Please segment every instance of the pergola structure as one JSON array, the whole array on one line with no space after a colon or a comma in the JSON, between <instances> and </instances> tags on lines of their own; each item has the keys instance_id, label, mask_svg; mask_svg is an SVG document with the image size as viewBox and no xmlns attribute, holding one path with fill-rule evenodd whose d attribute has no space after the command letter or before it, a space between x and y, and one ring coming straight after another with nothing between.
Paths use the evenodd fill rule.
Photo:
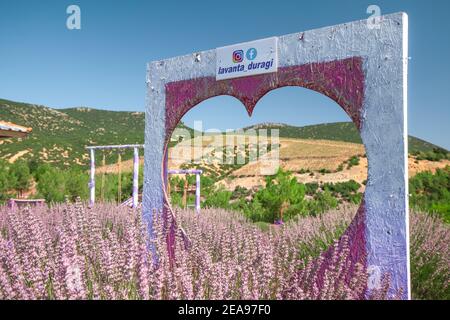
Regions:
<instances>
[{"instance_id":1,"label":"pergola structure","mask_svg":"<svg viewBox=\"0 0 450 320\"><path fill-rule=\"evenodd\" d=\"M144 147L144 145L136 144L129 145L115 145L93 146L87 146L86 149L90 151L90 180L88 184L90 192L90 202L92 206L95 202L95 150L110 150L114 149L118 150L127 149L134 149L133 164L133 188L132 197L124 202L122 205L131 206L134 208L138 208L139 204L139 194L138 190L139 180L139 149ZM202 170L168 170L166 173L170 175L175 174L196 174L196 199L195 206L198 214L200 211L200 175L202 174Z\"/></svg>"},{"instance_id":2,"label":"pergola structure","mask_svg":"<svg viewBox=\"0 0 450 320\"><path fill-rule=\"evenodd\" d=\"M139 198L138 190L139 168L139 149L145 147L142 145L134 144L132 145L117 145L95 146L90 146L86 147L90 152L90 180L88 185L90 192L90 202L92 206L95 202L95 150L108 150L115 149L119 150L126 149L134 149L133 164L133 180L132 203L132 207L137 209Z\"/></svg>"}]
</instances>

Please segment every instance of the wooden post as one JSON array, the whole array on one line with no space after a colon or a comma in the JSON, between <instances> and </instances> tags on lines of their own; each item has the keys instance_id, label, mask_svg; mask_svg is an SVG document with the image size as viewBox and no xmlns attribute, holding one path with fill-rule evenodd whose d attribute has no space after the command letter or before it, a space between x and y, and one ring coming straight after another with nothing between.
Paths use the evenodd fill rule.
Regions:
<instances>
[{"instance_id":1,"label":"wooden post","mask_svg":"<svg viewBox=\"0 0 450 320\"><path fill-rule=\"evenodd\" d=\"M187 195L188 183L187 176L184 183L183 196L183 200L182 198L183 204L184 209L188 208L187 207Z\"/></svg>"},{"instance_id":2,"label":"wooden post","mask_svg":"<svg viewBox=\"0 0 450 320\"><path fill-rule=\"evenodd\" d=\"M105 183L106 165L106 156L104 152L103 151L102 162L102 166L103 170L101 184L101 201L104 202L105 200L105 193L104 191L105 187Z\"/></svg>"}]
</instances>

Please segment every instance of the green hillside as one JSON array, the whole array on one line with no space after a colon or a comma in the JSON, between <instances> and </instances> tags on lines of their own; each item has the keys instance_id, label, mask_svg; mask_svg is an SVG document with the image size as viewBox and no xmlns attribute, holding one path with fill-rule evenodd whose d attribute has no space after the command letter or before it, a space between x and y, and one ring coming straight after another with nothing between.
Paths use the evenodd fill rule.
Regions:
<instances>
[{"instance_id":1,"label":"green hillside","mask_svg":"<svg viewBox=\"0 0 450 320\"><path fill-rule=\"evenodd\" d=\"M89 159L85 146L89 145L120 144L144 144L144 136L145 115L141 112L119 112L86 108L54 109L43 106L16 102L0 99L0 120L13 122L17 124L34 128L29 138L21 139L6 139L0 141L0 159L8 159L21 152L20 158L29 161L33 159L39 162L47 162L63 168L75 165L86 167L89 163ZM302 127L298 127L281 124L262 124L253 128L280 128L280 137L287 137L309 139L323 139L336 140L360 143L360 137L353 123L332 123ZM410 151L429 151L437 147L432 144L410 136ZM117 159L117 153L112 152L107 155L107 163L114 163ZM124 160L131 158L132 150L121 155ZM193 130L180 123L181 128L187 128L193 134ZM100 161L102 154L98 152L96 161Z\"/></svg>"},{"instance_id":2,"label":"green hillside","mask_svg":"<svg viewBox=\"0 0 450 320\"><path fill-rule=\"evenodd\" d=\"M34 159L51 163L62 167L66 167L76 164L84 166L88 164L89 159L85 149L86 145L117 144L131 144L144 142L144 113L118 112L99 110L87 108L59 109L58 110L36 105L0 100L0 119L33 128L33 132L27 139L5 140L0 147L0 158L8 158L20 151L29 150L20 158L27 160ZM108 162L113 161L116 157L112 155ZM127 153L124 158L130 157Z\"/></svg>"},{"instance_id":3,"label":"green hillside","mask_svg":"<svg viewBox=\"0 0 450 320\"><path fill-rule=\"evenodd\" d=\"M257 125L245 128L244 130L252 128L257 129L279 129L279 133L280 137L304 139L319 139L340 141L356 143L362 143L359 133L355 125L351 122L340 122L336 123L332 123L313 125L301 127L292 126L284 124L272 124L270 123ZM409 136L409 153L424 152L429 152L440 147L415 137Z\"/></svg>"}]
</instances>

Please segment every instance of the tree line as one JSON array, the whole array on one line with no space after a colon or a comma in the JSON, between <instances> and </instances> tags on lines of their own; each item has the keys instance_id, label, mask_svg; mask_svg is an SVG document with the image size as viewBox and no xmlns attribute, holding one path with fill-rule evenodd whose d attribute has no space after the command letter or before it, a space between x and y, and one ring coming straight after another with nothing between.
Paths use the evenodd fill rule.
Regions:
<instances>
[{"instance_id":1,"label":"tree line","mask_svg":"<svg viewBox=\"0 0 450 320\"><path fill-rule=\"evenodd\" d=\"M233 192L217 185L217 177L210 175L201 175L201 207L222 208L241 212L251 220L272 223L278 220L286 221L296 217L310 215L315 216L334 208L343 203L359 204L363 195L359 192L361 185L355 181L319 184L315 183L299 183L291 172L280 169L275 175L266 177L266 186L253 191L238 186ZM25 192L34 192L33 198L44 198L49 204L79 198L86 201L89 197L88 183L89 179L89 172L78 167L63 170L46 163L39 163L33 160L27 162L22 160L10 163L0 159L0 204L6 202L9 198L22 197ZM438 169L435 173L421 172L409 180L410 198L410 207L437 215L450 224L450 165L443 169ZM122 202L132 195L132 172L121 173L121 182L119 187L119 174L96 174L96 198L100 201L115 201ZM176 207L181 207L188 203L195 203L195 194L188 194L187 199L183 199L184 178L175 176L170 178L171 192L171 203ZM195 176L187 176L189 185L195 185ZM143 180L143 171L141 168L139 180L141 191Z\"/></svg>"},{"instance_id":2,"label":"tree line","mask_svg":"<svg viewBox=\"0 0 450 320\"><path fill-rule=\"evenodd\" d=\"M89 172L78 167L72 167L68 169L64 169L58 168L47 163L39 163L34 160L27 162L22 160L12 163L12 164L0 159L0 203L4 203L11 198L22 197L26 191L31 191L33 194L32 198L41 198L45 199L47 203L53 203L62 202L67 199L74 200L78 197L86 201L89 197L88 181L89 183ZM121 173L121 187L119 192L119 174L96 174L96 198L105 201L123 201L130 197L132 192L132 172ZM140 186L142 189L142 170L140 170Z\"/></svg>"}]
</instances>

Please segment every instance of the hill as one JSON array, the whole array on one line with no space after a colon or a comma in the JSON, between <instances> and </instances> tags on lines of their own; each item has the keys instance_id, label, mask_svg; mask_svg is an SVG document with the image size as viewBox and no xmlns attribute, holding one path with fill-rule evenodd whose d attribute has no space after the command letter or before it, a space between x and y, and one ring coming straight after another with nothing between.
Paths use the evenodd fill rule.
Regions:
<instances>
[{"instance_id":1,"label":"hill","mask_svg":"<svg viewBox=\"0 0 450 320\"><path fill-rule=\"evenodd\" d=\"M260 124L244 128L244 130L251 129L279 129L279 136L285 138L305 139L326 140L330 140L354 143L363 143L356 127L352 122L339 122L337 123L331 123L305 126L301 127L286 125L288 124L272 123ZM433 144L415 137L409 136L409 153L428 152L440 147Z\"/></svg>"},{"instance_id":2,"label":"hill","mask_svg":"<svg viewBox=\"0 0 450 320\"><path fill-rule=\"evenodd\" d=\"M62 167L67 167L74 164L83 166L87 165L89 159L85 149L86 145L143 143L144 121L144 113L136 112L116 112L86 108L54 109L37 105L0 100L0 119L26 125L33 128L32 134L28 138L15 140L4 140L1 146L0 157L7 159L21 152L21 159L29 160L34 159L50 163Z\"/></svg>"},{"instance_id":3,"label":"hill","mask_svg":"<svg viewBox=\"0 0 450 320\"><path fill-rule=\"evenodd\" d=\"M63 168L75 165L87 167L89 158L84 146L91 145L116 144L144 144L145 113L141 112L121 112L93 109L84 107L64 109L54 109L39 105L15 102L0 99L0 119L34 128L29 138L0 140L0 159L12 161L19 159L29 161L33 159L39 162L47 162ZM357 143L361 143L359 134L352 123L336 123L297 127L284 124L265 123L246 128L276 128L280 129L280 137L302 139L329 140ZM410 137L410 152L432 150L437 146L414 137ZM105 158L109 164L117 162L117 154L113 152ZM131 151L125 153L121 156L124 160L132 158ZM189 130L193 137L193 129L186 127L182 122L179 127ZM97 153L97 161L101 161L101 154ZM172 142L172 146L177 142Z\"/></svg>"},{"instance_id":4,"label":"hill","mask_svg":"<svg viewBox=\"0 0 450 320\"><path fill-rule=\"evenodd\" d=\"M219 154L216 142L223 136L217 134L209 139L203 139L203 149L194 151L195 146L199 145L199 141L185 140L170 150L169 163L169 169L202 169L204 174L210 177L220 185L224 186L226 190L233 191L237 187L243 187L250 190L265 185L265 180L267 176L275 173L278 165L284 170L288 170L302 183L335 183L353 180L363 185L367 178L368 163L365 154L365 149L362 144L331 140L317 139L279 138L278 159L275 163L271 162L271 151L265 156L250 162L248 160L248 152L241 149L228 150L224 148ZM442 159L438 161L431 161L410 155L409 160L409 176L413 178L418 172L428 171L432 172L450 165L450 159ZM235 139L244 143L247 147L249 143L248 136L236 134ZM203 154L200 161L192 163L190 158L191 154ZM236 161L238 154L246 159L241 165ZM115 172L116 167L107 167L108 172ZM223 163L223 155L232 162ZM129 171L132 167L132 163L128 162Z\"/></svg>"},{"instance_id":5,"label":"hill","mask_svg":"<svg viewBox=\"0 0 450 320\"><path fill-rule=\"evenodd\" d=\"M144 144L145 113L141 112L119 112L86 108L54 109L38 105L14 102L0 99L0 119L32 127L34 132L26 139L8 139L0 141L0 158L12 161L20 158L28 161L32 159L53 164L60 167L67 167L73 165L88 166L89 158L84 146L91 145L130 144ZM113 153L107 157L107 163L112 163L116 161L117 155ZM124 159L131 158L131 151L122 155ZM192 130L180 123L180 127L186 128L192 132Z\"/></svg>"}]
</instances>

